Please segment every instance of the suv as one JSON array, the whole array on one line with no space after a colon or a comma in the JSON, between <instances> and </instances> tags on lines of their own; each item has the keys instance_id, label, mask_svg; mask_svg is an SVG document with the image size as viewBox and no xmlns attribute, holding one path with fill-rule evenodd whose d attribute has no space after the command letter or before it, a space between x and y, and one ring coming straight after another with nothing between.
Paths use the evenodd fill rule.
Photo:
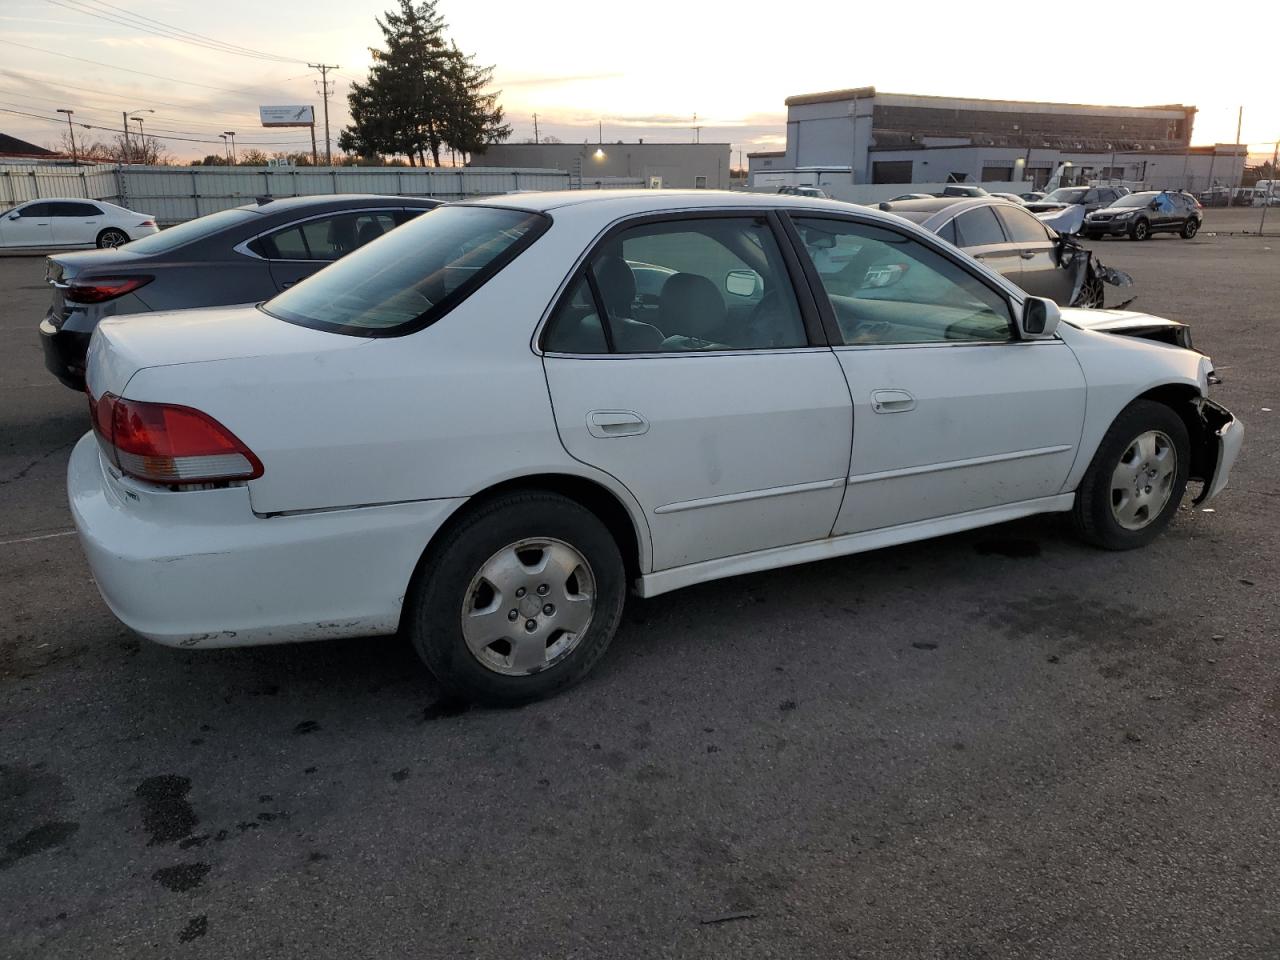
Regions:
<instances>
[{"instance_id":1,"label":"suv","mask_svg":"<svg viewBox=\"0 0 1280 960\"><path fill-rule=\"evenodd\" d=\"M1133 240L1146 240L1155 232L1176 232L1186 239L1194 238L1201 226L1203 219L1201 204L1191 195L1183 192L1143 191L1123 197L1108 207L1090 212L1083 222L1080 232L1084 237L1127 236Z\"/></svg>"},{"instance_id":2,"label":"suv","mask_svg":"<svg viewBox=\"0 0 1280 960\"><path fill-rule=\"evenodd\" d=\"M1051 212L1075 205L1083 206L1086 213L1107 206L1130 193L1129 189L1122 186L1075 186L1055 189L1042 199L1027 202L1028 209L1036 213Z\"/></svg>"}]
</instances>

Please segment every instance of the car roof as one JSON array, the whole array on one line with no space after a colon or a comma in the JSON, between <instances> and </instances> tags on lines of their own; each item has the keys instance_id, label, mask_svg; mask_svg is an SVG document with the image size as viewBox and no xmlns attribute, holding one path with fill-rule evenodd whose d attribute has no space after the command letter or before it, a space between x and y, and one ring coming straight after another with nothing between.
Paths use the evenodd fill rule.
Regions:
<instances>
[{"instance_id":1,"label":"car roof","mask_svg":"<svg viewBox=\"0 0 1280 960\"><path fill-rule=\"evenodd\" d=\"M807 209L846 212L864 212L871 209L840 201L792 194L696 189L679 190L673 189L595 190L586 189L511 195L504 195L460 201L461 205L499 206L535 212L547 212L572 206L597 205L618 216L686 210L692 208L708 209L773 208Z\"/></svg>"},{"instance_id":2,"label":"car roof","mask_svg":"<svg viewBox=\"0 0 1280 960\"><path fill-rule=\"evenodd\" d=\"M263 200L241 205L240 209L244 209L265 214L315 209L341 209L345 207L371 202L401 204L428 207L436 205L444 201L432 198L371 194L323 194L291 197L270 197Z\"/></svg>"}]
</instances>

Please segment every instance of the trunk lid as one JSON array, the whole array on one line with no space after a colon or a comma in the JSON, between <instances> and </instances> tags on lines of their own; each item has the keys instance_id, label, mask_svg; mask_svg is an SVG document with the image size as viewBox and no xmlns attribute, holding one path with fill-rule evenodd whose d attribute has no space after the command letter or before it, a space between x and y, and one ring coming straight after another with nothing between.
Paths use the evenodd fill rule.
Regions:
<instances>
[{"instance_id":1,"label":"trunk lid","mask_svg":"<svg viewBox=\"0 0 1280 960\"><path fill-rule=\"evenodd\" d=\"M356 349L372 341L311 329L276 319L251 305L203 308L164 313L138 314L103 321L97 327L89 348L86 379L91 396L98 397L106 391L123 396L129 380L140 370L156 367L255 357L280 357L304 354L315 355Z\"/></svg>"},{"instance_id":2,"label":"trunk lid","mask_svg":"<svg viewBox=\"0 0 1280 960\"><path fill-rule=\"evenodd\" d=\"M101 275L134 272L142 257L120 249L102 249L55 254L47 257L45 279L51 290L52 297L46 318L55 329L60 329L75 307L66 300L65 290L72 281L87 275Z\"/></svg>"}]
</instances>

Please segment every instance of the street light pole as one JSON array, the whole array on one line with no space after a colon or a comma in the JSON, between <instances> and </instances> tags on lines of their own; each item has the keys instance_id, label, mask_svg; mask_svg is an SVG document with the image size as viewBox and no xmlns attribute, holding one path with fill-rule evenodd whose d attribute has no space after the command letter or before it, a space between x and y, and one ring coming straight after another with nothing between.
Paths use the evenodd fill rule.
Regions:
<instances>
[{"instance_id":1,"label":"street light pole","mask_svg":"<svg viewBox=\"0 0 1280 960\"><path fill-rule=\"evenodd\" d=\"M154 109L146 108L140 108L135 110L122 112L122 123L124 134L124 163L131 163L130 152L129 134L128 119L138 119L133 114L146 113L155 114Z\"/></svg>"},{"instance_id":2,"label":"street light pole","mask_svg":"<svg viewBox=\"0 0 1280 960\"><path fill-rule=\"evenodd\" d=\"M223 133L218 135L224 140L224 160L228 160L228 166L229 164L229 156L227 134Z\"/></svg>"},{"instance_id":3,"label":"street light pole","mask_svg":"<svg viewBox=\"0 0 1280 960\"><path fill-rule=\"evenodd\" d=\"M143 119L135 116L130 118L139 124L139 158L142 162L146 162L147 158L147 153Z\"/></svg>"},{"instance_id":4,"label":"street light pole","mask_svg":"<svg viewBox=\"0 0 1280 960\"><path fill-rule=\"evenodd\" d=\"M230 137L231 155L231 164L236 165L236 156L234 139L235 135L235 131L225 131L224 133L226 137Z\"/></svg>"},{"instance_id":5,"label":"street light pole","mask_svg":"<svg viewBox=\"0 0 1280 960\"><path fill-rule=\"evenodd\" d=\"M58 108L57 112L65 114L67 118L70 141L71 148L73 156L73 163L78 164L78 156L74 136L74 131L72 121L72 116L75 110L63 108Z\"/></svg>"}]
</instances>

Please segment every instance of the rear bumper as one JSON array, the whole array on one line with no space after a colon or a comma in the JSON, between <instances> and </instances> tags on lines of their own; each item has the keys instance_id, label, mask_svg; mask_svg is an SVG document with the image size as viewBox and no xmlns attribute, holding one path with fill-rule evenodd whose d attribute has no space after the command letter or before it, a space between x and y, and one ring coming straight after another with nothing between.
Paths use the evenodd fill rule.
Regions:
<instances>
[{"instance_id":1,"label":"rear bumper","mask_svg":"<svg viewBox=\"0 0 1280 960\"><path fill-rule=\"evenodd\" d=\"M39 323L39 331L46 368L63 384L75 390L83 390L85 386L85 359L92 333L58 329L46 318Z\"/></svg>"},{"instance_id":2,"label":"rear bumper","mask_svg":"<svg viewBox=\"0 0 1280 960\"><path fill-rule=\"evenodd\" d=\"M417 563L428 541L463 500L433 500L262 518L251 511L248 488L174 492L118 477L102 460L95 436L87 433L73 450L68 469L68 493L76 528L100 592L113 613L131 629L158 643L189 648L242 646L393 633L398 627L402 603Z\"/></svg>"}]
</instances>

